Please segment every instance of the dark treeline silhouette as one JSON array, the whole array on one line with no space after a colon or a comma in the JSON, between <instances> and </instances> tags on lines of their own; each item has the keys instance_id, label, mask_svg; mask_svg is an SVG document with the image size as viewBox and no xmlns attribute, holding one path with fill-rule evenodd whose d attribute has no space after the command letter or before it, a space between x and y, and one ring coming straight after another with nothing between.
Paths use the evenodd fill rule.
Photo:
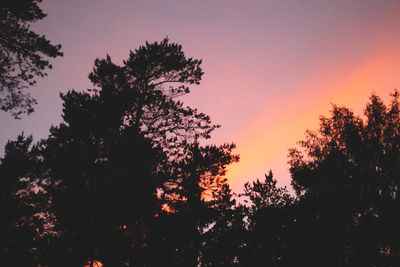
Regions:
<instances>
[{"instance_id":1,"label":"dark treeline silhouette","mask_svg":"<svg viewBox=\"0 0 400 267\"><path fill-rule=\"evenodd\" d=\"M234 154L234 144L203 146L201 140L207 138L218 125L213 124L208 116L184 105L178 98L190 92L190 85L199 84L203 74L200 60L186 57L180 46L165 39L160 42L148 43L131 52L128 59L120 66L113 63L110 56L97 60L89 77L95 87L84 92L71 91L61 95L63 102L63 122L51 128L49 137L33 145L32 136L21 135L7 143L0 165L0 266L93 266L100 263L104 266L355 266L399 266L400 241L398 227L400 172L400 110L399 93L395 91L387 108L377 95L372 95L363 117L356 116L347 108L334 106L330 117L321 117L319 130L307 132L306 138L290 151L289 160L294 196L287 188L279 186L271 171L261 180L246 183L242 195L233 194L225 177L227 165L239 161L239 156Z\"/></svg>"}]
</instances>

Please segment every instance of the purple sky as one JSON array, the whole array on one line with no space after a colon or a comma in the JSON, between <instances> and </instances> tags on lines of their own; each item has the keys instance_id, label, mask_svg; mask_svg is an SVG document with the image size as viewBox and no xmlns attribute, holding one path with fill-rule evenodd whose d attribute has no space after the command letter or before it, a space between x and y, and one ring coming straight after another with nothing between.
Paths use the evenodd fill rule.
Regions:
<instances>
[{"instance_id":1,"label":"purple sky","mask_svg":"<svg viewBox=\"0 0 400 267\"><path fill-rule=\"evenodd\" d=\"M147 0L139 1L117 0L111 1L89 0L45 0L41 6L49 16L34 25L35 30L46 35L54 43L63 44L64 57L53 61L54 69L30 91L38 100L35 113L20 120L13 120L9 114L0 113L1 130L0 135L1 154L7 139L13 139L22 131L38 140L47 136L49 127L60 122L62 104L58 93L72 89L81 90L92 87L86 75L91 71L95 57L104 57L107 53L118 63L128 57L129 49L133 50L146 41L159 41L168 36L171 41L181 43L187 55L203 59L204 78L201 85L193 87L190 95L184 98L185 103L210 115L214 122L223 125L213 133L212 143L236 142L242 161L231 167L228 176L235 191L240 191L244 181L260 177L271 168L282 185L290 184L286 161L287 150L303 137L305 129L317 127L319 114L327 114L331 103L343 104L360 113L373 90L385 99L394 88L400 88L400 1L381 0L311 1L190 1Z\"/></svg>"}]
</instances>

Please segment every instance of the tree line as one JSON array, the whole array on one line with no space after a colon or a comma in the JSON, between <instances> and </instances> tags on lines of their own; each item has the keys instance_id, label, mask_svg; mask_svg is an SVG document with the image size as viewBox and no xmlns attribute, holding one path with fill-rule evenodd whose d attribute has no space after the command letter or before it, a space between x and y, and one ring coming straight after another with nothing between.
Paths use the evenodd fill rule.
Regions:
<instances>
[{"instance_id":1,"label":"tree line","mask_svg":"<svg viewBox=\"0 0 400 267\"><path fill-rule=\"evenodd\" d=\"M80 92L72 90L60 96L63 100L63 122L51 128L49 137L34 144L31 136L22 135L7 143L0 167L1 187L1 260L11 266L78 266L98 262L108 266L397 266L399 259L398 235L400 140L399 94L396 90L388 107L377 95L372 95L363 117L356 116L349 108L334 106L329 117L321 117L319 130L307 132L307 137L289 152L289 160L292 183L296 196L291 195L286 188L279 187L271 171L263 179L244 184L243 194L235 198L225 177L227 165L239 161L239 156L233 153L234 144L203 146L200 141L208 138L215 127L208 116L184 105L178 97L189 92L189 86L200 82L202 74L201 61L186 57L181 46L166 39L160 42L148 43L131 52L121 67L112 62L110 56L97 60L89 76L95 88Z\"/></svg>"},{"instance_id":2,"label":"tree line","mask_svg":"<svg viewBox=\"0 0 400 267\"><path fill-rule=\"evenodd\" d=\"M4 156L0 159L0 262L2 266L95 266L100 263L104 266L347 266L398 266L400 262L399 226L400 152L400 110L399 93L395 90L388 106L376 95L372 95L362 116L355 115L349 108L334 106L329 116L320 118L320 127L314 131L307 131L305 139L289 151L291 182L295 193L291 194L286 187L279 187L271 171L262 178L245 184L242 195L232 193L226 178L226 167L239 160L234 144L202 145L219 125L213 124L209 116L185 105L179 98L190 92L192 86L200 83L203 73L201 60L187 57L181 46L166 39L160 42L146 43L130 53L121 65L114 64L110 56L96 60L89 77L94 88L83 91L72 90L60 96L63 100L62 123L50 128L50 136L34 144L32 136L20 135L6 144ZM7 67L1 73L3 81L7 81ZM23 108L13 115L21 115Z\"/></svg>"}]
</instances>

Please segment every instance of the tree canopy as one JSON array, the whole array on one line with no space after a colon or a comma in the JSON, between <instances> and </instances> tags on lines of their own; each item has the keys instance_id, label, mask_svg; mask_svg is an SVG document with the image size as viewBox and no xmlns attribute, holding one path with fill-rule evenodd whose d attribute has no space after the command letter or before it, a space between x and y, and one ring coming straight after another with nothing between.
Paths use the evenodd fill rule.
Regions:
<instances>
[{"instance_id":1,"label":"tree canopy","mask_svg":"<svg viewBox=\"0 0 400 267\"><path fill-rule=\"evenodd\" d=\"M123 61L123 66L119 66L113 63L110 56L95 61L95 66L89 77L95 86L102 89L95 92L95 97L107 97L114 102L109 102L110 108L121 114L120 118L121 127L136 127L149 138L161 146L169 155L178 156L183 153L181 149L187 142L191 143L200 138L209 138L212 131L218 126L211 123L209 116L183 104L179 98L190 92L189 85L199 84L203 73L201 66L201 60L186 57L182 50L182 46L171 42L166 38L159 42L147 43L134 51L130 51L129 59Z\"/></svg>"},{"instance_id":2,"label":"tree canopy","mask_svg":"<svg viewBox=\"0 0 400 267\"><path fill-rule=\"evenodd\" d=\"M46 220L33 223L34 227L46 228L42 238L44 245L32 244L29 249L37 252L29 265L37 261L49 266L77 266L98 261L110 266L127 266L133 265L160 266L166 259L154 258L154 254L160 253L166 257L172 266L196 266L203 242L202 229L215 218L211 202L227 183L224 177L227 165L238 160L238 156L233 154L234 144L201 146L199 142L203 138L208 138L212 130L219 126L212 125L209 116L184 106L178 97L189 92L188 84L199 84L202 74L201 61L186 57L180 46L165 39L161 42L148 43L132 52L122 66L115 65L109 56L102 60L96 60L94 70L89 76L96 88L81 92L72 91L61 95L63 102L63 123L50 129L50 136L34 146L34 164L27 166L27 174L10 176L10 180L30 178L26 182L40 184L44 202L32 205L46 211L43 216ZM21 205L30 206L29 198L21 198ZM187 239L181 239L180 231L185 233ZM7 149L5 159L9 158L11 154ZM11 191L11 196L17 196L16 191ZM28 157L28 151L26 147L24 157Z\"/></svg>"},{"instance_id":3,"label":"tree canopy","mask_svg":"<svg viewBox=\"0 0 400 267\"><path fill-rule=\"evenodd\" d=\"M73 90L61 95L63 102L62 123L51 128L49 136L34 145L32 137L22 134L6 145L4 157L0 160L0 205L3 215L0 225L0 264L6 266L95 266L95 262L107 266L369 266L398 266L400 262L399 200L400 176L400 94L394 90L389 106L373 93L362 117L355 115L349 108L333 106L330 116L320 118L320 128L306 132L306 138L289 151L289 163L294 194L287 187L280 187L271 170L264 178L245 183L242 194L233 194L226 177L228 166L239 160L239 155L234 154L235 144L203 145L216 127L207 115L184 105L180 97L190 92L189 86L199 83L203 74L200 60L187 57L181 46L166 39L159 42L148 43L131 52L121 66L113 63L110 56L96 60L89 77L95 88L77 92Z\"/></svg>"},{"instance_id":4,"label":"tree canopy","mask_svg":"<svg viewBox=\"0 0 400 267\"><path fill-rule=\"evenodd\" d=\"M0 4L0 109L9 112L16 118L20 118L20 114L33 112L36 101L27 91L28 88L36 83L36 78L46 76L46 70L53 68L48 59L62 56L61 45L54 45L43 35L41 36L30 29L30 24L42 19L46 16L38 5L42 0L3 0Z\"/></svg>"},{"instance_id":5,"label":"tree canopy","mask_svg":"<svg viewBox=\"0 0 400 267\"><path fill-rule=\"evenodd\" d=\"M396 90L392 95L392 101L387 107L378 96L372 95L364 111L364 117L356 116L349 108L334 106L330 117L320 117L320 128L316 131L308 131L306 139L300 142L300 148L290 150L290 160L292 179L292 183L304 209L312 211L310 219L315 227L313 238L315 243L320 247L313 247L321 256L314 264L322 264L327 261L336 266L395 266L399 264L398 221L396 214L399 210L400 130L400 111L399 94Z\"/></svg>"}]
</instances>

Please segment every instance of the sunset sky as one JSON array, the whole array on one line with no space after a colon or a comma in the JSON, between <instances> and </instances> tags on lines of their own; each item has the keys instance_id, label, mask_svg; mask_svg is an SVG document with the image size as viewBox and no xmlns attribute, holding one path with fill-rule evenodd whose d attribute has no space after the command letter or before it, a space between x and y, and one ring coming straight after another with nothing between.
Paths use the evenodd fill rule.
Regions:
<instances>
[{"instance_id":1,"label":"sunset sky","mask_svg":"<svg viewBox=\"0 0 400 267\"><path fill-rule=\"evenodd\" d=\"M210 115L214 122L223 126L214 132L211 143L235 142L242 160L230 168L228 175L233 190L239 193L245 181L261 177L271 168L281 185L288 185L290 181L287 162L288 149L304 137L305 129L316 129L319 115L327 115L332 103L350 107L360 115L372 91L386 99L395 88L400 88L400 1L380 0L285 1L217 0L212 1L126 0L44 0L41 6L48 15L45 19L35 24L33 29L46 35L53 43L62 44L64 56L54 61L54 69L30 91L39 102L34 113L20 120L13 120L9 114L0 113L1 132L0 137L1 155L6 141L14 138L23 131L27 134L33 134L35 140L46 137L50 126L60 123L62 104L58 94L72 89L81 90L92 87L87 77L92 68L95 58L109 54L115 62L120 63L127 57L130 51L147 42L159 41L168 36L171 41L180 43L188 56L203 59L203 70L205 74L200 85L192 87L192 93L183 99L186 104Z\"/></svg>"}]
</instances>

